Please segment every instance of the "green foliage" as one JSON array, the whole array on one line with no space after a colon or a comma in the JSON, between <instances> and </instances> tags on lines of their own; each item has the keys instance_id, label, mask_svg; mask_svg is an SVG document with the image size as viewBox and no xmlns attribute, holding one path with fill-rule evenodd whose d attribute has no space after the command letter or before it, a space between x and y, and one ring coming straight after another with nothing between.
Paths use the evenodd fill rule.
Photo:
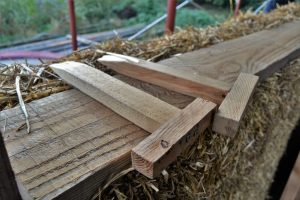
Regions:
<instances>
[{"instance_id":1,"label":"green foliage","mask_svg":"<svg viewBox=\"0 0 300 200\"><path fill-rule=\"evenodd\" d=\"M204 2L217 6L226 8L229 7L230 3L230 0L204 0ZM244 7L248 8L252 7L256 7L255 8L259 6L264 1L262 0L243 0L240 2L242 2L241 6ZM232 0L233 3L235 3L235 0Z\"/></svg>"},{"instance_id":2,"label":"green foliage","mask_svg":"<svg viewBox=\"0 0 300 200\"><path fill-rule=\"evenodd\" d=\"M1 36L0 38L0 42L3 42L4 35L7 38L23 38L29 35L41 32L48 31L53 27L52 23L54 23L53 19L59 19L62 25L66 25L65 24L67 18L63 12L56 12L57 10L66 9L66 7L62 8L64 4L65 0L56 0L48 1L42 4L38 4L36 0L0 0L0 21L1 27L0 32Z\"/></svg>"},{"instance_id":3,"label":"green foliage","mask_svg":"<svg viewBox=\"0 0 300 200\"><path fill-rule=\"evenodd\" d=\"M68 6L66 0L0 0L0 44L9 41L18 40L26 38L42 32L54 33L57 34L67 34L69 26ZM87 27L97 24L97 30L102 31L119 27L141 23L148 23L163 15L166 11L166 0L162 1L154 0L77 0L75 2L76 10L77 26L79 30L83 30ZM178 12L177 19L177 26L205 26L215 23L216 19L207 12L203 11L184 8ZM120 11L128 6L130 6L137 11L137 16L129 19L118 19L114 11ZM206 0L209 1L219 1L217 0Z\"/></svg>"},{"instance_id":4,"label":"green foliage","mask_svg":"<svg viewBox=\"0 0 300 200\"><path fill-rule=\"evenodd\" d=\"M185 9L180 10L177 12L176 21L176 26L184 27L189 26L201 27L205 27L209 25L212 25L216 23L216 19L209 14L209 13L204 10L192 10L184 8Z\"/></svg>"}]
</instances>

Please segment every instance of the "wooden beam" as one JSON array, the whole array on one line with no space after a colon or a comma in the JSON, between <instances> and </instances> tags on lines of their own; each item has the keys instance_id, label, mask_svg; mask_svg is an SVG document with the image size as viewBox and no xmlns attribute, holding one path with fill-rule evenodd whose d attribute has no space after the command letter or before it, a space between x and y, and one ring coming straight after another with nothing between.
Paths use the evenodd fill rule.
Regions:
<instances>
[{"instance_id":1,"label":"wooden beam","mask_svg":"<svg viewBox=\"0 0 300 200\"><path fill-rule=\"evenodd\" d=\"M21 198L17 184L14 173L11 167L10 161L6 150L4 141L3 140L2 134L0 131L0 181L0 199L7 200L21 200Z\"/></svg>"},{"instance_id":2,"label":"wooden beam","mask_svg":"<svg viewBox=\"0 0 300 200\"><path fill-rule=\"evenodd\" d=\"M220 104L224 98L231 86L222 81L215 80L208 77L197 74L186 70L178 69L160 64L154 63L131 57L118 54L114 54L110 53L110 55L106 55L97 60L110 68L121 74L143 81L156 85L181 93L191 96L196 97L200 97L214 102Z\"/></svg>"},{"instance_id":3,"label":"wooden beam","mask_svg":"<svg viewBox=\"0 0 300 200\"><path fill-rule=\"evenodd\" d=\"M284 24L283 24L275 28L258 32L242 37L226 41L209 47L186 53L159 62L160 64L172 67L174 69L186 70L190 73L198 74L216 80L222 81L232 86L241 72L258 75L262 79L266 78L279 69L284 66L290 61L299 57L300 55L300 21L296 21Z\"/></svg>"},{"instance_id":4,"label":"wooden beam","mask_svg":"<svg viewBox=\"0 0 300 200\"><path fill-rule=\"evenodd\" d=\"M220 106L217 113L215 115L213 125L213 131L229 136L233 137L237 133L239 125L245 111L247 105L252 95L259 78L258 76L253 75L249 74L241 73L238 77L232 88Z\"/></svg>"},{"instance_id":5,"label":"wooden beam","mask_svg":"<svg viewBox=\"0 0 300 200\"><path fill-rule=\"evenodd\" d=\"M138 126L151 133L155 131L159 126L167 121L177 113L179 109L158 99L151 95L146 93L123 82L118 80L111 76L101 71L84 64L76 62L65 62L58 64L52 64L51 67L62 79L98 101Z\"/></svg>"},{"instance_id":6,"label":"wooden beam","mask_svg":"<svg viewBox=\"0 0 300 200\"><path fill-rule=\"evenodd\" d=\"M209 126L212 118L213 111L216 107L217 104L198 98L188 105L188 106L153 133L132 149L132 164L135 169L151 179L159 175L161 171L177 158L184 149L194 142L197 137ZM191 131L196 125L197 129L193 131Z\"/></svg>"}]
</instances>

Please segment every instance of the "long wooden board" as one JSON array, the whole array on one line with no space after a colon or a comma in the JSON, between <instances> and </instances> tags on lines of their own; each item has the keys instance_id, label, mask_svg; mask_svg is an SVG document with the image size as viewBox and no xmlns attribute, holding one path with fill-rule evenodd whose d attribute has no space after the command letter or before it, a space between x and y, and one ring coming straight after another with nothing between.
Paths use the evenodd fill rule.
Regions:
<instances>
[{"instance_id":1,"label":"long wooden board","mask_svg":"<svg viewBox=\"0 0 300 200\"><path fill-rule=\"evenodd\" d=\"M33 199L51 199L55 197L59 199L86 199L96 190L100 183L107 179L110 174L128 167L130 163L130 151L137 143L146 137L149 134L143 130L86 95L77 90L71 90L60 93L27 104L32 129L29 135L25 129L18 131L15 130L24 123L24 118L19 107L0 112L0 125L2 132L6 123L6 130L3 135L11 164L17 178L23 185Z\"/></svg>"},{"instance_id":2,"label":"long wooden board","mask_svg":"<svg viewBox=\"0 0 300 200\"><path fill-rule=\"evenodd\" d=\"M242 119L248 103L252 95L259 78L254 75L243 73L241 73L238 77L236 81L224 100L219 107L217 113L215 114L212 128L215 132L223 134L232 137L237 133L241 119Z\"/></svg>"},{"instance_id":3,"label":"long wooden board","mask_svg":"<svg viewBox=\"0 0 300 200\"><path fill-rule=\"evenodd\" d=\"M175 69L172 67L159 64L131 57L115 54L109 54L111 55L106 55L98 59L99 62L119 73L136 79L150 83L178 92L188 95L196 97L201 97L214 102L220 104L226 95L231 86L224 82L213 79L197 74L193 74L188 71L180 69Z\"/></svg>"},{"instance_id":4,"label":"long wooden board","mask_svg":"<svg viewBox=\"0 0 300 200\"><path fill-rule=\"evenodd\" d=\"M147 131L152 133L162 124L167 121L177 113L179 109L158 99L115 78L103 72L82 63L74 62L63 62L65 63L52 64L51 67L61 78L78 89L102 103L106 106L130 121Z\"/></svg>"},{"instance_id":5,"label":"long wooden board","mask_svg":"<svg viewBox=\"0 0 300 200\"><path fill-rule=\"evenodd\" d=\"M177 69L187 70L191 73L197 74L211 78L216 80L223 81L232 86L241 72L258 75L262 79L267 77L290 61L300 56L300 21L296 21L284 24L283 24L276 28L262 31L238 38L220 43L210 47L187 53L164 60L158 63Z\"/></svg>"},{"instance_id":6,"label":"long wooden board","mask_svg":"<svg viewBox=\"0 0 300 200\"><path fill-rule=\"evenodd\" d=\"M168 166L172 162L191 144L195 141L198 137L211 123L213 111L216 107L217 104L198 98L195 100L179 113L162 126L132 149L132 164L135 169L148 177L152 179L158 176L162 170ZM199 129L194 131L188 132L193 129L198 124Z\"/></svg>"},{"instance_id":7,"label":"long wooden board","mask_svg":"<svg viewBox=\"0 0 300 200\"><path fill-rule=\"evenodd\" d=\"M76 90L70 90L41 99L30 103L28 107L32 132L28 135L25 130L17 131L15 130L25 122L18 107L0 112L0 127L2 131L6 123L6 130L3 135L12 166L17 177L31 196L37 199L45 198L50 199L73 199L78 200L90 198L111 174L115 174L126 168L130 167L130 152L132 148L146 137L148 133L140 129L135 125L115 113L98 102ZM193 98L146 83L123 76L118 76L118 78L155 96L179 108L183 108L194 100ZM195 72L201 70L201 66L207 66L205 59L209 58L209 62L215 62L218 58L212 59L208 56L196 57L199 64L193 64L187 59L187 65L179 61L177 57L161 62L165 65ZM229 67L223 70L217 77L222 80L223 73L233 74L230 79L233 84L237 76ZM240 62L240 57L231 57L230 63ZM206 68L208 74L213 73L215 77L214 67ZM295 45L297 40L291 40L286 47L291 44ZM278 63L282 66L285 63ZM179 58L184 59L184 55ZM287 34L283 32L279 34ZM281 44L283 48L285 44Z\"/></svg>"}]
</instances>

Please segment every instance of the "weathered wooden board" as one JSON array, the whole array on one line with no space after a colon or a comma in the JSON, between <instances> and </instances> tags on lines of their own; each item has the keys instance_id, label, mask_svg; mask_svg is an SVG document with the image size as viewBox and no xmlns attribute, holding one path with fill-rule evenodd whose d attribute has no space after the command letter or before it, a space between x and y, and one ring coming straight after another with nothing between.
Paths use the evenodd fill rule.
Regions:
<instances>
[{"instance_id":1,"label":"weathered wooden board","mask_svg":"<svg viewBox=\"0 0 300 200\"><path fill-rule=\"evenodd\" d=\"M187 70L191 73L197 74L228 83L228 84L233 85L240 72L259 75L258 76L262 79L267 77L290 61L300 56L300 21L297 21L281 25L277 28L266 30L251 34L250 35L223 42L210 47L187 53L168 59L162 61L160 64L171 66L176 69L182 69Z\"/></svg>"},{"instance_id":2,"label":"weathered wooden board","mask_svg":"<svg viewBox=\"0 0 300 200\"><path fill-rule=\"evenodd\" d=\"M74 62L63 62L65 63L52 64L51 67L62 79L98 101L130 121L147 131L153 133L159 126L167 121L176 114L180 110L175 107L162 101L159 99L125 83L101 71L82 63Z\"/></svg>"},{"instance_id":3,"label":"weathered wooden board","mask_svg":"<svg viewBox=\"0 0 300 200\"><path fill-rule=\"evenodd\" d=\"M130 166L130 150L149 134L96 101L76 90L71 90L29 103L28 110L32 127L32 133L28 135L25 130L15 131L18 127L24 123L24 119L18 107L0 112L0 127L2 131L7 117L6 130L3 135L12 166L15 172L16 176L28 191L31 196L40 199L44 198L51 199L55 197L59 199L88 199L109 176ZM207 53L195 56L197 63L191 64L190 58L186 59L182 56L161 62L166 65L191 71L193 73L206 72L210 77L233 84L241 70L236 70L232 71L233 67L228 66L236 62L241 69L245 63L249 69L258 65L264 67L267 63L253 54L254 59L249 59L249 65L238 56L233 56L228 60L212 56L219 52L220 56L229 49L218 50L212 46L214 54ZM195 98L189 97L123 76L119 76L118 78L155 96L177 107L183 108ZM291 56L298 52L299 40L294 39L299 35L292 35L299 26L295 25L291 26L284 25L284 30L279 35L278 30L274 37L274 44L268 43L272 46L277 43L282 54ZM277 66L282 66L289 59L284 59L275 48L273 58L278 58ZM257 48L257 52L264 52L261 57L267 58L266 50ZM242 50L247 51L246 47L237 45L237 53ZM288 41L282 39L289 33L293 39ZM292 45L295 53L287 55ZM270 40L271 36L267 35L266 40ZM283 48L288 50L282 53ZM281 39L286 42L282 42L278 43ZM210 68L208 62L212 63ZM249 42L249 46L254 45ZM218 59L223 60L218 63ZM185 66L185 62L190 63Z\"/></svg>"},{"instance_id":4,"label":"weathered wooden board","mask_svg":"<svg viewBox=\"0 0 300 200\"><path fill-rule=\"evenodd\" d=\"M32 131L28 136L26 130L16 131L24 122L24 118L21 111L18 107L0 112L0 125L2 132L6 123L6 130L3 135L12 166L15 172L17 177L31 196L37 199L51 199L55 197L58 199L76 199L80 200L89 198L97 189L110 175L120 171L130 166L130 150L149 134L138 127L91 98L77 90L69 90L32 102L27 105ZM118 77L124 81L137 86L151 94L179 108L183 108L193 100L192 98L153 86L146 83L140 84L125 77Z\"/></svg>"},{"instance_id":5,"label":"weathered wooden board","mask_svg":"<svg viewBox=\"0 0 300 200\"><path fill-rule=\"evenodd\" d=\"M120 55L116 54L106 55L98 59L99 62L119 73L133 78L160 86L177 92L196 97L200 97L220 104L226 95L230 88L230 86L226 82L220 81L204 76L197 74L193 74L188 71L180 69L175 69L171 66L167 66L127 56Z\"/></svg>"},{"instance_id":6,"label":"weathered wooden board","mask_svg":"<svg viewBox=\"0 0 300 200\"><path fill-rule=\"evenodd\" d=\"M198 137L211 123L213 112L217 104L198 98L162 126L132 149L132 164L135 169L151 179L158 176L162 170L168 166L172 162L191 144L195 141ZM197 124L197 130L191 131Z\"/></svg>"},{"instance_id":7,"label":"weathered wooden board","mask_svg":"<svg viewBox=\"0 0 300 200\"><path fill-rule=\"evenodd\" d=\"M76 90L69 90L28 104L28 111L30 114L30 121L32 129L31 133L27 135L26 130L16 131L19 126L24 123L24 119L18 107L0 112L0 124L2 131L6 120L6 130L4 134L5 141L10 160L17 177L33 198L41 199L45 198L50 199L61 194L65 191L78 184L81 188L81 192L63 194L60 199L79 199L86 198L99 187L99 182L104 181L110 174L116 170L121 170L130 163L130 150L148 134L133 124L84 94ZM117 158L119 164L113 164Z\"/></svg>"},{"instance_id":8,"label":"weathered wooden board","mask_svg":"<svg viewBox=\"0 0 300 200\"><path fill-rule=\"evenodd\" d=\"M251 74L241 73L234 84L224 100L219 107L217 113L215 114L212 128L215 132L226 135L232 137L237 133L239 126L241 120L246 109L248 103L252 95L259 78L260 77Z\"/></svg>"}]
</instances>

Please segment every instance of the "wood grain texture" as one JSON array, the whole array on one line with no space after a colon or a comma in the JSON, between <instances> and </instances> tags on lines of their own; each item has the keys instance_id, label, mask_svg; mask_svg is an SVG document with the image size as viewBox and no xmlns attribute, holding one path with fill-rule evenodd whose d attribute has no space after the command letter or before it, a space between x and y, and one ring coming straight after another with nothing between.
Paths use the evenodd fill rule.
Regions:
<instances>
[{"instance_id":1,"label":"wood grain texture","mask_svg":"<svg viewBox=\"0 0 300 200\"><path fill-rule=\"evenodd\" d=\"M33 199L87 199L96 191L99 186L104 181L112 174L130 166L130 152L133 147L149 134L143 130L86 95L76 90L65 91L27 104L28 109L31 114L30 121L32 129L31 133L27 134L25 130L16 131L20 124L24 124L24 116L19 114L21 111L18 107L0 112L0 125L2 132L6 121L6 130L3 134L9 157L17 178L23 185Z\"/></svg>"},{"instance_id":2,"label":"wood grain texture","mask_svg":"<svg viewBox=\"0 0 300 200\"><path fill-rule=\"evenodd\" d=\"M220 104L230 88L230 85L224 82L209 78L200 74L195 74L185 70L179 69L175 69L171 66L166 66L161 64L155 63L150 62L122 55L115 54L113 55L106 55L97 60L98 61L117 72L124 75L143 81L150 83L181 93L195 97L200 97Z\"/></svg>"},{"instance_id":3,"label":"wood grain texture","mask_svg":"<svg viewBox=\"0 0 300 200\"><path fill-rule=\"evenodd\" d=\"M2 131L7 118L6 129L3 135L13 170L18 171L16 176L26 189L31 188L28 192L33 197L37 199L71 199L78 200L90 198L110 175L114 174L130 166L130 150L149 134L96 101L76 90L70 90L32 102L28 106L31 126L33 127L32 133L28 135L25 130L17 131L15 130L25 122L18 107L0 112L0 127ZM173 67L179 67L192 73L211 74L209 77L233 84L239 74L232 71L235 61L242 69L246 62L239 59L239 51L247 51L246 47L238 46L237 57L232 56L226 64L226 58L214 57L208 53L193 57L197 60L193 62L189 58L185 60L184 56L172 58L161 62L165 65ZM177 107L183 108L194 99L151 84L145 83L121 75L118 78L155 96ZM288 34L294 34L298 26L292 26L289 31L283 31L275 36L270 43L272 47L276 42L281 48L287 48L286 54L290 60L289 50L293 45L295 55L299 41L292 35L295 39L287 41L282 39ZM255 64L257 57L249 60L246 66L265 66L260 57ZM281 66L287 59L281 59L277 66ZM221 61L207 67L210 62L215 62L219 60ZM224 52L233 50L224 48ZM223 66L223 70L219 70L219 66ZM267 58L267 53L261 56ZM284 45L280 40L286 41ZM214 54L218 53L216 48ZM271 38L267 36L267 41ZM223 55L219 50L219 55Z\"/></svg>"},{"instance_id":4,"label":"wood grain texture","mask_svg":"<svg viewBox=\"0 0 300 200\"><path fill-rule=\"evenodd\" d=\"M6 150L4 141L2 135L1 131L0 133L0 181L0 199L7 200L21 200L21 196L18 188L14 173L10 163L8 155Z\"/></svg>"},{"instance_id":5,"label":"wood grain texture","mask_svg":"<svg viewBox=\"0 0 300 200\"><path fill-rule=\"evenodd\" d=\"M222 103L219 107L217 112L214 117L213 125L212 127L215 132L226 135L232 137L237 133L241 119L242 119L248 103L252 95L259 78L260 77L251 74L241 73L238 77L236 81L228 94Z\"/></svg>"},{"instance_id":6,"label":"wood grain texture","mask_svg":"<svg viewBox=\"0 0 300 200\"><path fill-rule=\"evenodd\" d=\"M217 44L210 47L187 53L164 60L158 63L169 66L171 66L176 69L187 70L191 73L196 74L218 80L223 81L232 86L241 72L258 75L262 79L267 77L292 60L300 56L300 21L297 21L289 23L283 24L276 28L255 33L242 37Z\"/></svg>"},{"instance_id":7,"label":"wood grain texture","mask_svg":"<svg viewBox=\"0 0 300 200\"><path fill-rule=\"evenodd\" d=\"M212 117L213 111L216 107L217 104L198 98L189 105L174 117L164 124L153 133L132 149L132 166L138 171L151 179L159 175L161 171L177 158L180 154L187 147L194 142L197 137L210 125ZM196 130L192 131L191 130L197 125Z\"/></svg>"},{"instance_id":8,"label":"wood grain texture","mask_svg":"<svg viewBox=\"0 0 300 200\"><path fill-rule=\"evenodd\" d=\"M293 169L291 173L280 200L299 200L300 198L300 152L296 161Z\"/></svg>"},{"instance_id":9,"label":"wood grain texture","mask_svg":"<svg viewBox=\"0 0 300 200\"><path fill-rule=\"evenodd\" d=\"M101 71L84 64L75 62L66 62L58 64L52 64L51 68L67 82L98 101L130 121L149 132L155 131L158 127L176 114L180 110L175 107L164 102L146 93L102 72Z\"/></svg>"}]
</instances>

